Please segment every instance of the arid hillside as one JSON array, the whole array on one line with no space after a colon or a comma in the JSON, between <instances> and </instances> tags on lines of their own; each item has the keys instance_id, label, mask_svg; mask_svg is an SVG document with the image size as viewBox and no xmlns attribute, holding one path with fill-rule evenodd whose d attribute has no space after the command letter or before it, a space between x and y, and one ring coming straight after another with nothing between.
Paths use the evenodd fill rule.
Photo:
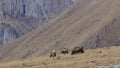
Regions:
<instances>
[{"instance_id":1,"label":"arid hillside","mask_svg":"<svg viewBox=\"0 0 120 68\"><path fill-rule=\"evenodd\" d=\"M120 66L120 51L119 53L120 47L111 47L109 48L105 48L90 50L85 51L85 53L76 55L69 55L71 54L65 55L60 55L60 54L53 58L51 58L47 56L42 56L37 58L33 57L35 58L31 58L23 60L17 60L9 62L4 62L0 63L0 68L119 68Z\"/></svg>"},{"instance_id":2,"label":"arid hillside","mask_svg":"<svg viewBox=\"0 0 120 68\"><path fill-rule=\"evenodd\" d=\"M42 55L46 55L51 52L50 51L54 49L59 53L61 49L66 48L72 49L75 46L84 46L85 49L91 49L101 47L106 47L110 46L115 45L115 46L120 45L120 29L119 31L120 25L120 11L119 7L120 3L120 0L77 0L77 2L70 7L64 12L60 14L57 18L54 19L50 22L22 37L16 40L11 43L9 43L6 45L0 47L0 56L1 60L6 60L23 59L33 57L37 57Z\"/></svg>"}]
</instances>

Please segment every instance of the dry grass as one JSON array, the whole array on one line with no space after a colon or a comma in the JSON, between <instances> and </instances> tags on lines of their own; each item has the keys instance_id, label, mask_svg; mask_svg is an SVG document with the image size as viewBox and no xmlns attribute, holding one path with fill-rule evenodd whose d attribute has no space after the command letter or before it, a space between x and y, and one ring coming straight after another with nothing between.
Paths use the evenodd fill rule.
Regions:
<instances>
[{"instance_id":1,"label":"dry grass","mask_svg":"<svg viewBox=\"0 0 120 68\"><path fill-rule=\"evenodd\" d=\"M57 55L57 57L51 58L50 58L46 56L44 57L34 58L23 60L18 60L10 62L4 62L0 64L0 68L96 68L98 66L111 65L120 64L120 47L113 47L109 48L105 48L92 50L87 50L84 54L74 55L73 56L69 55Z\"/></svg>"}]
</instances>

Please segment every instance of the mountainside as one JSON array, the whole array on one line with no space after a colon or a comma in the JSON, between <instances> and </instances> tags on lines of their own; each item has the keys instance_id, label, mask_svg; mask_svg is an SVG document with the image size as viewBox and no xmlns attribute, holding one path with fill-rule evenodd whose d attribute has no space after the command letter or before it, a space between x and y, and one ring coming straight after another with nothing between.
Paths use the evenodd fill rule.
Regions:
<instances>
[{"instance_id":1,"label":"mountainside","mask_svg":"<svg viewBox=\"0 0 120 68\"><path fill-rule=\"evenodd\" d=\"M44 24L45 23L46 23L50 20L56 17L56 15L57 15L71 5L76 1L74 0L0 0L0 45L5 44L5 43L10 41L16 38L20 37L25 34L31 31ZM4 26L3 24L4 22ZM24 28L24 32L23 30Z\"/></svg>"},{"instance_id":2,"label":"mountainside","mask_svg":"<svg viewBox=\"0 0 120 68\"><path fill-rule=\"evenodd\" d=\"M36 57L22 60L16 60L8 62L1 62L0 64L0 68L119 68L120 66L120 52L119 54L120 47L112 47L108 48L103 48L91 50L86 50L85 53L77 55L69 55L71 54L65 55L60 55L62 54L55 56L57 57L51 58L50 58L47 56Z\"/></svg>"},{"instance_id":3,"label":"mountainside","mask_svg":"<svg viewBox=\"0 0 120 68\"><path fill-rule=\"evenodd\" d=\"M120 15L120 9L119 11L120 0L78 0L75 4L70 7L64 12L63 12L56 18L52 20L48 23L35 30L24 36L16 40L11 43L9 43L6 45L0 47L0 54L1 60L5 60L22 59L31 57L35 57L48 54L51 50L55 49L59 54L59 51L65 47L70 49L74 47L75 46L84 46L85 49L92 48L102 47L106 47L116 45L120 45L120 35L120 29L119 31L120 25L119 21Z\"/></svg>"},{"instance_id":4,"label":"mountainside","mask_svg":"<svg viewBox=\"0 0 120 68\"><path fill-rule=\"evenodd\" d=\"M45 20L50 18L55 16L52 16L56 14L57 14L66 7L71 5L75 0L0 0L0 5L1 11L0 9L1 14L0 16L1 18L5 18L6 15L8 15L14 18L25 17L34 17L38 19L40 18L45 19Z\"/></svg>"}]
</instances>

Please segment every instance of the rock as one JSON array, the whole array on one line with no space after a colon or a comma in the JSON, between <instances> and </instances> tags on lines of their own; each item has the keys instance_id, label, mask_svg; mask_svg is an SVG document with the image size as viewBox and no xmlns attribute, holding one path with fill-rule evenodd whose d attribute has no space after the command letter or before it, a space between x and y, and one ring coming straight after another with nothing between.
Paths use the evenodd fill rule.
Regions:
<instances>
[{"instance_id":1,"label":"rock","mask_svg":"<svg viewBox=\"0 0 120 68\"><path fill-rule=\"evenodd\" d=\"M49 18L50 14L48 13L57 14L61 11L66 7L72 4L73 2L74 4L74 0L0 0L0 8L1 6L0 10L1 14L5 14L4 13L11 16L12 17L16 18L23 17L29 17L42 18L40 19L45 18L45 19Z\"/></svg>"},{"instance_id":2,"label":"rock","mask_svg":"<svg viewBox=\"0 0 120 68\"><path fill-rule=\"evenodd\" d=\"M115 68L112 66L99 66L101 67L97 67L100 68Z\"/></svg>"},{"instance_id":3,"label":"rock","mask_svg":"<svg viewBox=\"0 0 120 68\"><path fill-rule=\"evenodd\" d=\"M5 23L1 23L0 26L0 45L1 45L9 41L19 37L20 35L21 37L21 32L20 34L19 30L15 29L10 25Z\"/></svg>"},{"instance_id":4,"label":"rock","mask_svg":"<svg viewBox=\"0 0 120 68\"><path fill-rule=\"evenodd\" d=\"M120 65L110 65L108 66L99 66L96 68L120 68Z\"/></svg>"},{"instance_id":5,"label":"rock","mask_svg":"<svg viewBox=\"0 0 120 68\"><path fill-rule=\"evenodd\" d=\"M97 61L95 60L89 60L90 62L95 63Z\"/></svg>"},{"instance_id":6,"label":"rock","mask_svg":"<svg viewBox=\"0 0 120 68\"><path fill-rule=\"evenodd\" d=\"M1 20L5 20L2 22L0 21L1 24L0 25L0 45L6 44L5 43L13 40L33 30L40 26L41 26L45 23L49 21L48 20L52 19L67 7L74 3L75 0L0 0L0 20ZM14 24L16 27L10 24L14 21L9 21L9 24L7 24L9 19L10 19L14 20L16 24L19 24L19 26L17 26ZM22 30L24 29L24 31L20 31ZM22 22L24 23L21 23Z\"/></svg>"},{"instance_id":7,"label":"rock","mask_svg":"<svg viewBox=\"0 0 120 68\"><path fill-rule=\"evenodd\" d=\"M120 64L119 65L115 65L112 67L116 68L120 68Z\"/></svg>"}]
</instances>

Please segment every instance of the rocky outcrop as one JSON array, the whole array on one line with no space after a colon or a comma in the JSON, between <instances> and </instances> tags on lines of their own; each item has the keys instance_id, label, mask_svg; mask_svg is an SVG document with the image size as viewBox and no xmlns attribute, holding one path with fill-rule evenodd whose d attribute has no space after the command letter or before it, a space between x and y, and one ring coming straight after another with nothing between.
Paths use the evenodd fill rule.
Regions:
<instances>
[{"instance_id":1,"label":"rocky outcrop","mask_svg":"<svg viewBox=\"0 0 120 68\"><path fill-rule=\"evenodd\" d=\"M3 23L1 23L0 26L0 44L5 44L5 43L10 41L21 36L22 35L20 31L17 29L16 29L9 24Z\"/></svg>"},{"instance_id":2,"label":"rocky outcrop","mask_svg":"<svg viewBox=\"0 0 120 68\"><path fill-rule=\"evenodd\" d=\"M9 41L19 37L25 34L26 33L31 31L36 28L40 26L52 19L67 7L74 3L76 1L74 0L0 0L0 20L5 20L1 22L0 27L0 45L1 45ZM12 19L13 20L17 21L18 22L14 22L18 24L20 25L16 27L9 25L13 22L10 21L10 22L11 23L5 22L9 20L8 17ZM22 26L26 31L24 32L25 31L21 31L20 32L21 28L17 28ZM20 23L23 22L25 23Z\"/></svg>"},{"instance_id":3,"label":"rocky outcrop","mask_svg":"<svg viewBox=\"0 0 120 68\"><path fill-rule=\"evenodd\" d=\"M2 14L8 15L15 18L24 17L33 17L38 18L45 19L45 20L50 18L51 16L52 18L52 14L57 14L61 11L66 7L70 5L75 1L73 0L0 0L0 8L1 8L0 12L2 13L1 16L4 15Z\"/></svg>"}]
</instances>

